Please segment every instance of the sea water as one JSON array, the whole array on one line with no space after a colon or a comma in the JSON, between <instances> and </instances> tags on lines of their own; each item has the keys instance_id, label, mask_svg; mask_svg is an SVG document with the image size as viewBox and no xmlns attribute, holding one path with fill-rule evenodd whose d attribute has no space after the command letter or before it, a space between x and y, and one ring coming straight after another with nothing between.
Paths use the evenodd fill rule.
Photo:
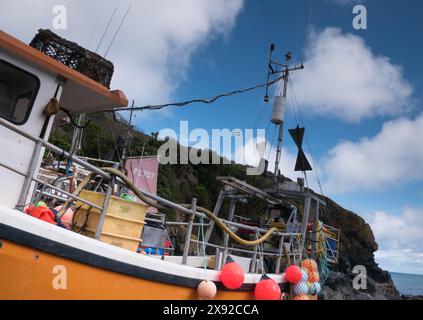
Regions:
<instances>
[{"instance_id":1,"label":"sea water","mask_svg":"<svg viewBox=\"0 0 423 320\"><path fill-rule=\"evenodd\" d=\"M423 295L423 275L406 274L402 273L397 273L391 272L392 278L400 294L405 295L410 295L414 296L419 295Z\"/></svg>"}]
</instances>

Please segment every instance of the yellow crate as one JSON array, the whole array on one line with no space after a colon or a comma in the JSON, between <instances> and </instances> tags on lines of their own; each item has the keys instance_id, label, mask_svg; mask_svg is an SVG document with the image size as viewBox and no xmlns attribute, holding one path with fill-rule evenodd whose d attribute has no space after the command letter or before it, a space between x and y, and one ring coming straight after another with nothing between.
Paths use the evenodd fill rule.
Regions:
<instances>
[{"instance_id":1,"label":"yellow crate","mask_svg":"<svg viewBox=\"0 0 423 320\"><path fill-rule=\"evenodd\" d=\"M102 230L100 240L115 246L127 249L132 251L136 251L139 245L142 240L140 239L145 222L145 218L147 211L147 206L143 204L128 201L112 196L109 205L104 224ZM99 221L101 211L88 205L78 201L76 205L77 210L75 214L74 221L73 230L78 231L82 229L84 235L94 238ZM103 204L105 194L83 190L79 197L101 207Z\"/></svg>"}]
</instances>

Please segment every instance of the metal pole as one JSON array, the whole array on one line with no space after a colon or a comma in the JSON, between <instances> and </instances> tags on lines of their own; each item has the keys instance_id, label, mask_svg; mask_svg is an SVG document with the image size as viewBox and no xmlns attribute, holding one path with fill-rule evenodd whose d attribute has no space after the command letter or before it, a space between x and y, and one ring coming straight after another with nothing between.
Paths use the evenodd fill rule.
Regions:
<instances>
[{"instance_id":1,"label":"metal pole","mask_svg":"<svg viewBox=\"0 0 423 320\"><path fill-rule=\"evenodd\" d=\"M221 258L220 249L216 247L215 250L215 270L217 270L217 271L221 269Z\"/></svg>"},{"instance_id":2,"label":"metal pole","mask_svg":"<svg viewBox=\"0 0 423 320\"><path fill-rule=\"evenodd\" d=\"M277 179L281 157L282 140L283 134L283 122L279 124L279 129L277 147L275 166L275 181L277 181ZM289 72L289 61L291 60L291 56L289 53L285 55L286 60L285 67L284 79L283 96L286 102L288 84Z\"/></svg>"},{"instance_id":3,"label":"metal pole","mask_svg":"<svg viewBox=\"0 0 423 320\"><path fill-rule=\"evenodd\" d=\"M283 235L280 239L278 248L278 252L279 254L276 262L275 273L278 274L280 273L281 262L282 258L282 254L284 247L284 237Z\"/></svg>"},{"instance_id":4,"label":"metal pole","mask_svg":"<svg viewBox=\"0 0 423 320\"><path fill-rule=\"evenodd\" d=\"M192 211L190 217L189 215L189 219L185 241L183 253L182 262L183 265L186 265L189 252L189 248L191 240L192 231L194 219L196 214L196 207L197 199L193 197L192 202L191 209Z\"/></svg>"},{"instance_id":5,"label":"metal pole","mask_svg":"<svg viewBox=\"0 0 423 320\"><path fill-rule=\"evenodd\" d=\"M23 184L16 208L19 209L23 208L26 204L26 202L34 175L35 172L38 164L39 158L40 153L42 148L42 144L39 142L37 142L34 149L32 158L26 175L25 174L25 179Z\"/></svg>"},{"instance_id":6,"label":"metal pole","mask_svg":"<svg viewBox=\"0 0 423 320\"><path fill-rule=\"evenodd\" d=\"M312 246L312 250L311 255L312 259L316 259L317 244L318 234L317 234L319 223L318 224L319 218L319 203L313 199L312 204L312 218L313 223Z\"/></svg>"},{"instance_id":7,"label":"metal pole","mask_svg":"<svg viewBox=\"0 0 423 320\"><path fill-rule=\"evenodd\" d=\"M95 166L88 163L75 156L71 156L68 152L40 138L32 135L18 128L6 120L0 118L0 125L4 126L12 131L21 135L26 138L35 142L35 143L39 143L47 149L56 154L64 158L71 157L74 162L83 166L87 169L101 176L107 180L105 181L110 181L110 176L105 172L99 169Z\"/></svg>"},{"instance_id":8,"label":"metal pole","mask_svg":"<svg viewBox=\"0 0 423 320\"><path fill-rule=\"evenodd\" d=\"M102 231L106 217L111 197L114 189L115 182L115 178L113 175L112 177L108 185L108 186L103 202L101 213L96 231L95 236L96 239L100 239Z\"/></svg>"},{"instance_id":9,"label":"metal pole","mask_svg":"<svg viewBox=\"0 0 423 320\"><path fill-rule=\"evenodd\" d=\"M311 204L311 195L308 195L306 199L305 200L303 218L301 228L301 235L299 255L299 260L301 261L303 256L303 252L305 249L305 239L307 232L307 227L309 215Z\"/></svg>"},{"instance_id":10,"label":"metal pole","mask_svg":"<svg viewBox=\"0 0 423 320\"><path fill-rule=\"evenodd\" d=\"M218 215L224 199L224 192L222 189L219 193L218 199L215 205L215 207L213 211L213 213L215 216L219 216ZM214 226L215 222L213 221L211 221L209 226L207 229L205 236L205 242L209 242Z\"/></svg>"},{"instance_id":11,"label":"metal pole","mask_svg":"<svg viewBox=\"0 0 423 320\"><path fill-rule=\"evenodd\" d=\"M256 244L254 247L254 252L251 263L250 267L250 271L251 273L255 273L256 271L257 261L256 263L257 259L257 255L258 247Z\"/></svg>"},{"instance_id":12,"label":"metal pole","mask_svg":"<svg viewBox=\"0 0 423 320\"><path fill-rule=\"evenodd\" d=\"M225 264L228 253L229 235L225 231L224 236L224 249L223 253L222 264ZM232 221L232 220L234 216L237 200L235 199L231 199L229 210L228 221Z\"/></svg>"}]
</instances>

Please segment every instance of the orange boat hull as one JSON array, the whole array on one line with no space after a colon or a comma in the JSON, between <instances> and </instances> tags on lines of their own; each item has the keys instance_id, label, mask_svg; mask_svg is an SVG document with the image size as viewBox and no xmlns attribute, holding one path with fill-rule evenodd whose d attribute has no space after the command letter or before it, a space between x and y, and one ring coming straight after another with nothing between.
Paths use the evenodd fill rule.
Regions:
<instances>
[{"instance_id":1,"label":"orange boat hull","mask_svg":"<svg viewBox=\"0 0 423 320\"><path fill-rule=\"evenodd\" d=\"M196 289L142 279L99 268L60 257L8 241L0 239L1 246L0 251L0 299L9 300L35 300L46 299L50 300L101 299L120 299L176 300L197 299ZM253 293L249 291L219 291L215 299L234 300L246 300L253 299Z\"/></svg>"}]
</instances>

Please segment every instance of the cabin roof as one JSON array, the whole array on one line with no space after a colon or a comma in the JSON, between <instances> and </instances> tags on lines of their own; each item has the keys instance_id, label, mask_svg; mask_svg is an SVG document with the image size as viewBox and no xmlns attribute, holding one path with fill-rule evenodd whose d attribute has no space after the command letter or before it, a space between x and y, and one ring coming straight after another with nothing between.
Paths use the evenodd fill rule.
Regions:
<instances>
[{"instance_id":1,"label":"cabin roof","mask_svg":"<svg viewBox=\"0 0 423 320\"><path fill-rule=\"evenodd\" d=\"M78 113L99 111L105 109L127 107L128 101L124 93L120 90L111 90L99 83L78 72L26 44L1 30L0 31L0 48L9 54L15 56L36 67L67 79L61 99L61 104L70 111Z\"/></svg>"}]
</instances>

